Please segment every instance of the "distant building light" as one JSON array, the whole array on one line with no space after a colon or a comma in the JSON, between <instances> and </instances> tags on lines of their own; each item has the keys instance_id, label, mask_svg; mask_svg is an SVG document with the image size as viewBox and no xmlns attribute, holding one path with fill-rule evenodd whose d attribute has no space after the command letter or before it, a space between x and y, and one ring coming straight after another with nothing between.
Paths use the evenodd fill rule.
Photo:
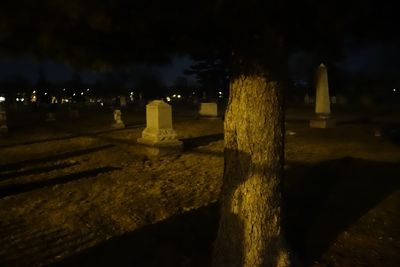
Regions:
<instances>
[{"instance_id":1,"label":"distant building light","mask_svg":"<svg viewBox=\"0 0 400 267\"><path fill-rule=\"evenodd\" d=\"M16 98L16 100L18 103L20 99L18 98Z\"/></svg>"},{"instance_id":2,"label":"distant building light","mask_svg":"<svg viewBox=\"0 0 400 267\"><path fill-rule=\"evenodd\" d=\"M90 91L89 87L87 90L86 88L86 91Z\"/></svg>"},{"instance_id":3,"label":"distant building light","mask_svg":"<svg viewBox=\"0 0 400 267\"><path fill-rule=\"evenodd\" d=\"M37 92L35 90L31 93L35 94Z\"/></svg>"},{"instance_id":4,"label":"distant building light","mask_svg":"<svg viewBox=\"0 0 400 267\"><path fill-rule=\"evenodd\" d=\"M176 98L178 96L175 94L171 97Z\"/></svg>"},{"instance_id":5,"label":"distant building light","mask_svg":"<svg viewBox=\"0 0 400 267\"><path fill-rule=\"evenodd\" d=\"M130 92L130 95L133 95L134 93L135 92Z\"/></svg>"},{"instance_id":6,"label":"distant building light","mask_svg":"<svg viewBox=\"0 0 400 267\"><path fill-rule=\"evenodd\" d=\"M393 89L393 92L396 92L396 89Z\"/></svg>"},{"instance_id":7,"label":"distant building light","mask_svg":"<svg viewBox=\"0 0 400 267\"><path fill-rule=\"evenodd\" d=\"M222 95L222 92L221 91L217 92L220 94L218 95Z\"/></svg>"},{"instance_id":8,"label":"distant building light","mask_svg":"<svg viewBox=\"0 0 400 267\"><path fill-rule=\"evenodd\" d=\"M81 95L84 95L84 92L81 92Z\"/></svg>"},{"instance_id":9,"label":"distant building light","mask_svg":"<svg viewBox=\"0 0 400 267\"><path fill-rule=\"evenodd\" d=\"M47 95L47 92L45 92L44 95Z\"/></svg>"},{"instance_id":10,"label":"distant building light","mask_svg":"<svg viewBox=\"0 0 400 267\"><path fill-rule=\"evenodd\" d=\"M196 92L192 92L193 96L195 93Z\"/></svg>"},{"instance_id":11,"label":"distant building light","mask_svg":"<svg viewBox=\"0 0 400 267\"><path fill-rule=\"evenodd\" d=\"M67 89L65 88L61 89L64 91Z\"/></svg>"},{"instance_id":12,"label":"distant building light","mask_svg":"<svg viewBox=\"0 0 400 267\"><path fill-rule=\"evenodd\" d=\"M177 98L181 98L181 95L177 95Z\"/></svg>"},{"instance_id":13,"label":"distant building light","mask_svg":"<svg viewBox=\"0 0 400 267\"><path fill-rule=\"evenodd\" d=\"M24 98L21 98L20 101L23 102L24 100Z\"/></svg>"},{"instance_id":14,"label":"distant building light","mask_svg":"<svg viewBox=\"0 0 400 267\"><path fill-rule=\"evenodd\" d=\"M171 99L168 95L166 98L167 102L170 102L171 100Z\"/></svg>"},{"instance_id":15,"label":"distant building light","mask_svg":"<svg viewBox=\"0 0 400 267\"><path fill-rule=\"evenodd\" d=\"M73 93L73 96L76 96L76 93Z\"/></svg>"},{"instance_id":16,"label":"distant building light","mask_svg":"<svg viewBox=\"0 0 400 267\"><path fill-rule=\"evenodd\" d=\"M0 103L5 101L7 99L5 97L1 96L0 97Z\"/></svg>"}]
</instances>

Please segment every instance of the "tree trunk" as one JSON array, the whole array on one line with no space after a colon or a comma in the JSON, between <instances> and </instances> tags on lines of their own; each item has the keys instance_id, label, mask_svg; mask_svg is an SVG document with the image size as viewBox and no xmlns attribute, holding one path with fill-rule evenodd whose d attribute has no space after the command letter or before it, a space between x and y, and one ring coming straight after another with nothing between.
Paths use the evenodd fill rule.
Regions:
<instances>
[{"instance_id":1,"label":"tree trunk","mask_svg":"<svg viewBox=\"0 0 400 267\"><path fill-rule=\"evenodd\" d=\"M221 215L218 235L215 245L214 266L247 266L251 267L264 266L289 266L289 258L281 230L281 181L283 168L284 120L282 97L278 82L269 80L263 75L256 74L252 75L242 75L235 78L230 85L230 99L225 118L225 155L224 178L221 200Z\"/></svg>"}]
</instances>

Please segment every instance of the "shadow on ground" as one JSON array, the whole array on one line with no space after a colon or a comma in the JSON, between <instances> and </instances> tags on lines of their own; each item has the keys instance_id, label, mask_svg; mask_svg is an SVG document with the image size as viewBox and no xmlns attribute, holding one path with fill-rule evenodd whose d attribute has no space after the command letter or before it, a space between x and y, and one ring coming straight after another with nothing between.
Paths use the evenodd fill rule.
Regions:
<instances>
[{"instance_id":1,"label":"shadow on ground","mask_svg":"<svg viewBox=\"0 0 400 267\"><path fill-rule=\"evenodd\" d=\"M204 136L189 138L181 139L182 143L183 141L183 146L185 151L188 150L193 149L200 146L204 146L207 145L212 142L221 140L224 138L224 134L223 133L219 133L219 134L208 135Z\"/></svg>"},{"instance_id":2,"label":"shadow on ground","mask_svg":"<svg viewBox=\"0 0 400 267\"><path fill-rule=\"evenodd\" d=\"M286 228L289 242L304 261L309 263L319 259L341 233L392 193L400 188L400 181L398 176L400 172L400 163L394 163L369 161L347 157L339 159L322 162L316 165L306 165L299 163L292 163L286 172L285 199Z\"/></svg>"},{"instance_id":3,"label":"shadow on ground","mask_svg":"<svg viewBox=\"0 0 400 267\"><path fill-rule=\"evenodd\" d=\"M400 163L375 162L351 158L343 158L310 165L299 163L290 163L286 172L284 196L285 226L289 243L302 262L308 265L319 258L345 229L374 207L394 191L400 188L398 176L400 172ZM146 226L134 232L114 238L53 265L54 267L69 266L209 266L212 253L213 242L216 236L219 218L217 204L212 205L181 215L153 225Z\"/></svg>"},{"instance_id":4,"label":"shadow on ground","mask_svg":"<svg viewBox=\"0 0 400 267\"><path fill-rule=\"evenodd\" d=\"M3 186L0 186L0 198L8 196L26 192L45 187L63 184L73 181L76 181L85 178L94 177L99 174L121 169L116 167L101 167L94 169L88 170L66 175L53 178L49 180L41 181L36 181L27 183L19 184L11 184Z\"/></svg>"},{"instance_id":5,"label":"shadow on ground","mask_svg":"<svg viewBox=\"0 0 400 267\"><path fill-rule=\"evenodd\" d=\"M75 255L61 262L55 263L52 267L61 267L72 266L76 267L91 266L139 266L143 267L150 266L194 266L198 267L209 266L209 261L212 251L212 243L216 235L218 219L217 206L215 203L210 205L184 214L153 225L146 226L132 233L112 238L106 242Z\"/></svg>"},{"instance_id":6,"label":"shadow on ground","mask_svg":"<svg viewBox=\"0 0 400 267\"><path fill-rule=\"evenodd\" d=\"M16 171L22 168L24 168L28 165L33 164L40 164L47 163L51 161L65 160L66 159L78 156L80 156L100 151L110 148L114 147L116 145L110 144L106 144L108 145L104 145L90 148L80 149L78 150L65 152L54 155L46 156L46 157L30 159L18 162L0 165L0 170L1 172L10 171Z\"/></svg>"}]
</instances>

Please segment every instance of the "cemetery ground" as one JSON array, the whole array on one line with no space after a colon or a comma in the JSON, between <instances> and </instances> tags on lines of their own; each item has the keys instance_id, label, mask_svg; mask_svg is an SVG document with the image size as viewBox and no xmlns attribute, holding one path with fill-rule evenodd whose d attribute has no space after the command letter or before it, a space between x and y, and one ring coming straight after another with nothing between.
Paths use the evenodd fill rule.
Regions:
<instances>
[{"instance_id":1,"label":"cemetery ground","mask_svg":"<svg viewBox=\"0 0 400 267\"><path fill-rule=\"evenodd\" d=\"M223 174L223 124L221 120L196 120L196 110L174 109L174 128L185 145L182 153L157 157L147 156L145 148L136 142L144 126L144 112L136 110L123 111L123 119L127 127L123 129L111 129L111 111L82 111L79 120L60 119L56 122L32 124L38 113L24 112L31 120L21 118L17 113L8 113L10 133L0 139L0 266L209 266L213 245L218 225L218 209L217 204ZM309 129L308 120L312 114L312 108L288 109L286 125L284 196L285 229L289 245L300 262L307 266L400 266L400 144L398 124L391 120L399 110L383 109L368 117L364 112L337 112L338 126L332 129Z\"/></svg>"}]
</instances>

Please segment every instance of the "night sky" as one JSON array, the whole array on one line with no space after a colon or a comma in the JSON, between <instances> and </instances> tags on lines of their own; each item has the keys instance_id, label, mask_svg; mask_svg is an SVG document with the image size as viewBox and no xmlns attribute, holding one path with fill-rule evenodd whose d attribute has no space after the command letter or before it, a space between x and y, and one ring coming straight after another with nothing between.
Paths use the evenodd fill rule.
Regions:
<instances>
[{"instance_id":1,"label":"night sky","mask_svg":"<svg viewBox=\"0 0 400 267\"><path fill-rule=\"evenodd\" d=\"M6 58L0 59L0 80L6 79L10 77L22 77L27 78L30 82L35 83L37 80L39 72L41 68L45 74L47 79L54 82L70 80L73 75L78 72L84 83L93 83L103 75L104 73L81 69L76 69L67 65L49 60L42 62L36 62L26 56L25 57L11 58ZM176 78L183 75L183 70L191 65L192 61L187 57L181 57L174 57L170 64L159 66L138 66L141 68L145 68L150 71L162 75L160 77L166 86L171 86Z\"/></svg>"}]
</instances>

